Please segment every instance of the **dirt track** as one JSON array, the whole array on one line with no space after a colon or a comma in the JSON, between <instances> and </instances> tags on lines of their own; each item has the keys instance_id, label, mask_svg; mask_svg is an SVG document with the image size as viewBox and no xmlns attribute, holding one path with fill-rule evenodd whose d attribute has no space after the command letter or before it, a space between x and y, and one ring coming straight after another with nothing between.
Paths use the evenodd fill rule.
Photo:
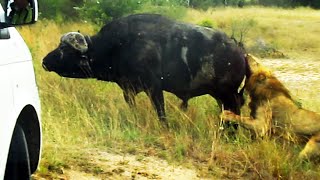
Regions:
<instances>
[{"instance_id":1,"label":"dirt track","mask_svg":"<svg viewBox=\"0 0 320 180\"><path fill-rule=\"evenodd\" d=\"M272 69L277 78L281 80L286 86L290 91L294 98L301 102L305 108L315 111L320 112L320 107L316 106L320 104L320 60L317 61L313 60L288 59L287 59L263 59L262 64Z\"/></svg>"},{"instance_id":2,"label":"dirt track","mask_svg":"<svg viewBox=\"0 0 320 180\"><path fill-rule=\"evenodd\" d=\"M73 168L62 170L63 172L57 179L84 180L96 180L101 179L124 180L137 180L152 179L175 180L194 180L199 179L196 169L190 169L179 166L172 165L165 161L155 157L138 156L126 154L120 154L102 151L97 149L90 149L88 156L90 156L90 160L86 162L86 166L89 166L81 170L74 170ZM86 173L86 168L91 168L90 173ZM42 179L37 177L34 179Z\"/></svg>"},{"instance_id":3,"label":"dirt track","mask_svg":"<svg viewBox=\"0 0 320 180\"><path fill-rule=\"evenodd\" d=\"M292 86L292 88L297 87L313 85L315 85L312 83L320 81L320 62L318 61L295 60L289 59L264 59L262 62L264 65L272 69L278 78L283 82L288 84L288 86ZM299 85L298 86L294 83L299 83Z\"/></svg>"}]
</instances>

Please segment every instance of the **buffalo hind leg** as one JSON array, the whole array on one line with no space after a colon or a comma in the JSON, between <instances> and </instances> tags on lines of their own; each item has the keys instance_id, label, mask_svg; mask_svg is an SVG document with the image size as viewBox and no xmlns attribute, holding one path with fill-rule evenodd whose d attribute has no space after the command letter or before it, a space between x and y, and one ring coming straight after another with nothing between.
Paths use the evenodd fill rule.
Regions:
<instances>
[{"instance_id":1,"label":"buffalo hind leg","mask_svg":"<svg viewBox=\"0 0 320 180\"><path fill-rule=\"evenodd\" d=\"M183 111L187 111L188 107L188 101L190 98L189 94L183 93L177 93L179 94L175 94L178 98L182 100L181 104L180 105L180 109Z\"/></svg>"},{"instance_id":2,"label":"buffalo hind leg","mask_svg":"<svg viewBox=\"0 0 320 180\"><path fill-rule=\"evenodd\" d=\"M180 109L184 111L187 111L188 107L188 100L184 99L183 99L181 104L180 105Z\"/></svg>"},{"instance_id":3,"label":"buffalo hind leg","mask_svg":"<svg viewBox=\"0 0 320 180\"><path fill-rule=\"evenodd\" d=\"M135 107L136 105L135 101L135 97L136 93L134 91L128 90L123 90L123 95L125 100L130 107L131 108Z\"/></svg>"}]
</instances>

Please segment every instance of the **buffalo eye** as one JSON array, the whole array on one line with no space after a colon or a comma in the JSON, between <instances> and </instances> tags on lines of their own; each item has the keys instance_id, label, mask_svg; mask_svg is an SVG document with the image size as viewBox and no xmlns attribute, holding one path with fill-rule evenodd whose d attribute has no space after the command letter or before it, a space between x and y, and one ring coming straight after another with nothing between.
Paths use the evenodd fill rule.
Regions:
<instances>
[{"instance_id":1,"label":"buffalo eye","mask_svg":"<svg viewBox=\"0 0 320 180\"><path fill-rule=\"evenodd\" d=\"M81 44L85 44L85 41L81 38L76 40L79 42L77 43Z\"/></svg>"},{"instance_id":2,"label":"buffalo eye","mask_svg":"<svg viewBox=\"0 0 320 180\"><path fill-rule=\"evenodd\" d=\"M62 44L59 46L59 50L63 52L64 53L72 54L76 54L77 52L77 50L76 50L72 47L66 44Z\"/></svg>"},{"instance_id":3,"label":"buffalo eye","mask_svg":"<svg viewBox=\"0 0 320 180\"><path fill-rule=\"evenodd\" d=\"M64 51L69 48L67 46L66 44L62 44L61 45L60 44L58 48L60 51Z\"/></svg>"}]
</instances>

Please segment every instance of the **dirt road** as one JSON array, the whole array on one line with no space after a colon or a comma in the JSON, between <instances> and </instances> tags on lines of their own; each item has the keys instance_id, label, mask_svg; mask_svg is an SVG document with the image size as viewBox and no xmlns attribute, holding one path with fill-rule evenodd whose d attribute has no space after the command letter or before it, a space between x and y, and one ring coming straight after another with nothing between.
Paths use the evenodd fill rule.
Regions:
<instances>
[{"instance_id":1,"label":"dirt road","mask_svg":"<svg viewBox=\"0 0 320 180\"><path fill-rule=\"evenodd\" d=\"M84 163L86 167L80 168L83 170L79 170L79 168L70 168L62 170L61 174L55 179L86 180L98 180L102 179L123 180L137 180L152 179L175 180L195 180L200 179L197 174L197 169L191 169L180 166L176 166L156 157L148 157L136 155L132 155L119 153L114 153L103 151L100 149L90 149L88 154L86 155L90 157L88 162ZM37 176L33 179L46 179L44 178L38 178Z\"/></svg>"},{"instance_id":2,"label":"dirt road","mask_svg":"<svg viewBox=\"0 0 320 180\"><path fill-rule=\"evenodd\" d=\"M320 112L320 107L315 105L320 103L320 60L312 60L290 59L263 59L262 61L263 65L267 66L267 67L272 69L277 78L281 80L286 86L290 91L293 97L297 100L301 102L305 108L315 111Z\"/></svg>"},{"instance_id":3,"label":"dirt road","mask_svg":"<svg viewBox=\"0 0 320 180\"><path fill-rule=\"evenodd\" d=\"M264 65L272 69L277 77L283 82L287 84L292 88L296 87L299 88L304 87L302 86L314 85L314 82L316 82L320 81L320 61L301 60L283 59L264 59L262 62Z\"/></svg>"}]
</instances>

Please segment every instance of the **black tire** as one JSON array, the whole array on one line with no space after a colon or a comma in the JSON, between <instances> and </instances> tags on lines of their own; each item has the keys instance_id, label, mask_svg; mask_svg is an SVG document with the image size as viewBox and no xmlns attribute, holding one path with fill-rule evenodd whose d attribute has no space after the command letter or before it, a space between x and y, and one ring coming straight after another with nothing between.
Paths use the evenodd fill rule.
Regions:
<instances>
[{"instance_id":1,"label":"black tire","mask_svg":"<svg viewBox=\"0 0 320 180\"><path fill-rule=\"evenodd\" d=\"M9 152L7 162L5 175L4 179L7 180L29 180L31 175L30 165L29 154L25 134L23 130L20 125L16 125L14 132L12 136Z\"/></svg>"}]
</instances>

